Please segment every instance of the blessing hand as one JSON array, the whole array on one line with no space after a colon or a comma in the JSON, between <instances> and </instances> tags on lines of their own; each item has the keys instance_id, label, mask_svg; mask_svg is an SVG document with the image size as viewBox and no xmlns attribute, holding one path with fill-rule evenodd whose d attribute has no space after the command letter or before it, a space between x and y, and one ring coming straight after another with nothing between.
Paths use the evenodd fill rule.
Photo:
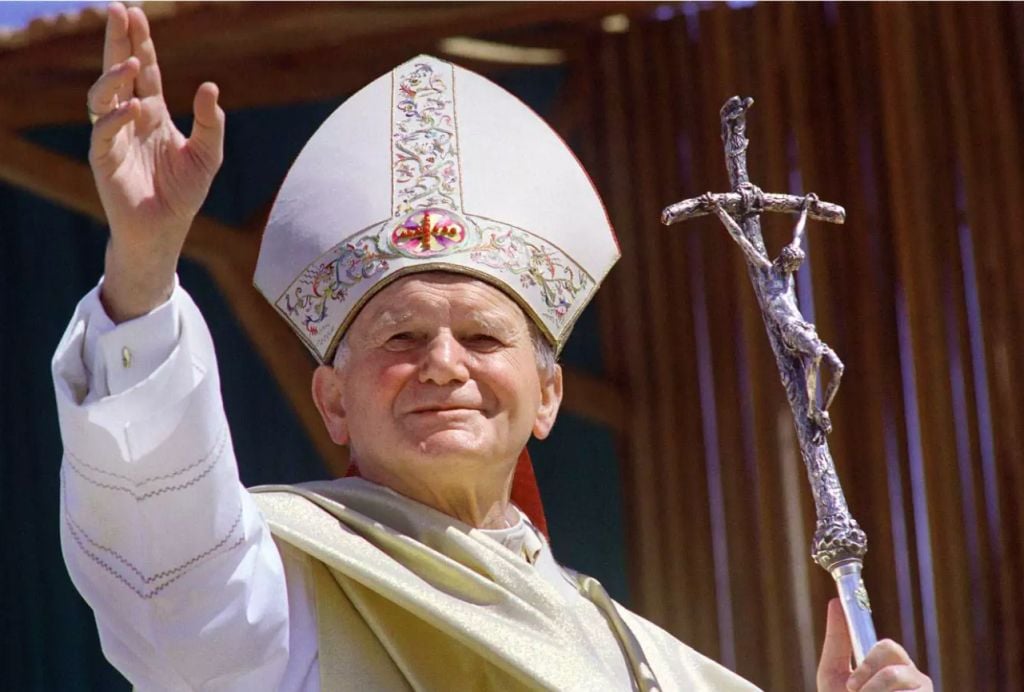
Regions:
<instances>
[{"instance_id":1,"label":"blessing hand","mask_svg":"<svg viewBox=\"0 0 1024 692\"><path fill-rule=\"evenodd\" d=\"M869 651L861 665L851 671L852 646L840 602L837 597L829 602L824 646L817 673L817 684L819 692L892 692L908 690L934 691L930 678L918 670L903 647L891 640L881 640Z\"/></svg>"},{"instance_id":2,"label":"blessing hand","mask_svg":"<svg viewBox=\"0 0 1024 692\"><path fill-rule=\"evenodd\" d=\"M101 297L109 315L117 323L149 312L169 297L179 256L189 228L205 198L223 157L224 113L217 103L218 87L209 81L198 88L193 101L194 125L188 139L174 126L163 97L161 76L147 18L141 9L114 2L109 6L104 46L103 73L88 92L87 105L95 119L88 158L112 234L106 256L106 272Z\"/></svg>"}]
</instances>

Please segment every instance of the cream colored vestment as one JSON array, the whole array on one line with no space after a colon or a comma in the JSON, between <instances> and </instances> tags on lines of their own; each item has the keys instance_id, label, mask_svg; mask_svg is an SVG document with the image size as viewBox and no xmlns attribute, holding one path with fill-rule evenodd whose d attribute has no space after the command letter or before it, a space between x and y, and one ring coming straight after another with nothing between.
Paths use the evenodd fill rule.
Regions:
<instances>
[{"instance_id":1,"label":"cream colored vestment","mask_svg":"<svg viewBox=\"0 0 1024 692\"><path fill-rule=\"evenodd\" d=\"M640 690L751 690L756 688L724 668L690 649L657 627L613 602L596 580L565 571L604 618L587 618L568 603L525 559L461 522L360 479L258 488L253 493L277 541L310 556L315 583L322 689L612 690L600 653L587 646L597 638L586 627L610 627Z\"/></svg>"}]
</instances>

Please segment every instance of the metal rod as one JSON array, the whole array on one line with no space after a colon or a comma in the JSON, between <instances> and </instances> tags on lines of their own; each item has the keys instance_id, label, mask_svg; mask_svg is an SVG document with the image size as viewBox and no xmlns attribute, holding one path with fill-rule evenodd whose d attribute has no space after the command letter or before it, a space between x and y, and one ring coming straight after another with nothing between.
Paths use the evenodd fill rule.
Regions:
<instances>
[{"instance_id":1,"label":"metal rod","mask_svg":"<svg viewBox=\"0 0 1024 692\"><path fill-rule=\"evenodd\" d=\"M877 641L877 637L872 619L869 599L861 576L862 564L860 560L849 560L835 564L829 571L835 580L848 627L856 664L859 665Z\"/></svg>"}]
</instances>

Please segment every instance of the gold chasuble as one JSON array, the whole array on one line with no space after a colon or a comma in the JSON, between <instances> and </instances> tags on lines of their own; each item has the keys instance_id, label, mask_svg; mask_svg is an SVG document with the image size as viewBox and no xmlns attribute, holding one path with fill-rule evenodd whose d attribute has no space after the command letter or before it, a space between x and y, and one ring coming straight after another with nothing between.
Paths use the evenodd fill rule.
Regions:
<instances>
[{"instance_id":1,"label":"gold chasuble","mask_svg":"<svg viewBox=\"0 0 1024 692\"><path fill-rule=\"evenodd\" d=\"M749 690L758 689L612 601L596 580L564 570L582 596L595 605L604 618L580 619L563 597L529 562L480 531L442 513L357 477L291 486L264 486L251 490L283 552L307 558L314 580L318 627L321 686L323 690L614 690L601 656L587 643L599 640L586 627L609 627L631 672L634 690Z\"/></svg>"}]
</instances>

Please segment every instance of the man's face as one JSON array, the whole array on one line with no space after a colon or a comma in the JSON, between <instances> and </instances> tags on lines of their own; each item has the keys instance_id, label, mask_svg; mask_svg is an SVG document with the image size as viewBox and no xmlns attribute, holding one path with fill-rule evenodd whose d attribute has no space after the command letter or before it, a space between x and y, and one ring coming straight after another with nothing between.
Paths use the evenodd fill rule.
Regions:
<instances>
[{"instance_id":1,"label":"man's face","mask_svg":"<svg viewBox=\"0 0 1024 692\"><path fill-rule=\"evenodd\" d=\"M347 354L334 376L340 405L333 427L328 412L323 415L336 442L348 442L363 474L385 481L387 477L412 474L422 479L474 472L489 475L510 474L518 455L532 433L545 438L554 420L561 397L560 371L550 375L538 371L529 325L521 309L500 291L484 282L454 274L425 273L406 276L385 288L367 303L347 332ZM322 413L330 403L317 394Z\"/></svg>"}]
</instances>

